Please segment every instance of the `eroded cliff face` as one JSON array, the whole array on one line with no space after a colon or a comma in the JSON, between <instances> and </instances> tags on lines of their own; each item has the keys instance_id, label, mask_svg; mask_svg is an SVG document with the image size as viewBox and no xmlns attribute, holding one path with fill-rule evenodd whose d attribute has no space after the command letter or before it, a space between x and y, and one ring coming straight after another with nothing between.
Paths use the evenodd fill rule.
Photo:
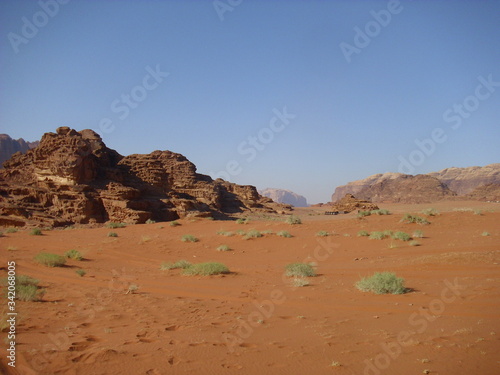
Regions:
<instances>
[{"instance_id":1,"label":"eroded cliff face","mask_svg":"<svg viewBox=\"0 0 500 375\"><path fill-rule=\"evenodd\" d=\"M39 143L38 141L34 142L26 142L23 138L17 139L12 139L9 135L5 134L0 134L0 168L2 168L2 164L7 160L14 154L17 152L25 153L30 149L36 147Z\"/></svg>"},{"instance_id":2,"label":"eroded cliff face","mask_svg":"<svg viewBox=\"0 0 500 375\"><path fill-rule=\"evenodd\" d=\"M455 199L461 196L466 199L491 200L494 195L491 188L482 190L480 186L500 184L500 162L482 167L454 168L449 168L436 172L416 176L393 173L378 174L337 187L332 197L332 202L336 202L346 194L350 193L364 199L369 199L375 202L426 203L444 199ZM485 195L481 196L482 191Z\"/></svg>"},{"instance_id":3,"label":"eroded cliff face","mask_svg":"<svg viewBox=\"0 0 500 375\"><path fill-rule=\"evenodd\" d=\"M378 183L382 181L391 180L403 175L400 173L389 173L377 174L373 175L361 180L352 181L345 185L337 187L331 198L331 202L336 202L341 199L347 194L359 195L359 193L373 185Z\"/></svg>"},{"instance_id":4,"label":"eroded cliff face","mask_svg":"<svg viewBox=\"0 0 500 375\"><path fill-rule=\"evenodd\" d=\"M428 175L438 179L444 183L453 191L460 195L465 195L471 192L478 187L489 184L500 184L500 163L496 163L480 167L477 166L464 168L449 168L436 172L429 173Z\"/></svg>"},{"instance_id":5,"label":"eroded cliff face","mask_svg":"<svg viewBox=\"0 0 500 375\"><path fill-rule=\"evenodd\" d=\"M91 130L76 131L67 127L57 128L57 133L45 133L38 147L23 154L16 154L4 164L4 169L0 171L0 225L14 225L37 224L56 226L80 223L115 221L130 223L142 223L149 219L160 221L189 216L219 216L251 210L266 212L282 212L290 210L289 206L276 204L269 199L259 195L255 187L237 185L219 179L214 181L210 177L196 173L196 166L182 155L167 151L155 151L146 155L136 154L124 157L106 146L99 135Z\"/></svg>"}]
</instances>

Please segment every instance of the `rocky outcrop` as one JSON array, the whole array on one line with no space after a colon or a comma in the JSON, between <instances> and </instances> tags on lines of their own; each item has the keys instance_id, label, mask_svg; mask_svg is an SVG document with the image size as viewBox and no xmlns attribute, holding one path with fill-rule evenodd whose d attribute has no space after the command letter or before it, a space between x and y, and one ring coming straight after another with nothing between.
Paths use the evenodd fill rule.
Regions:
<instances>
[{"instance_id":1,"label":"rocky outcrop","mask_svg":"<svg viewBox=\"0 0 500 375\"><path fill-rule=\"evenodd\" d=\"M357 210L369 211L378 209L378 206L367 200L357 199L354 195L350 194L346 194L344 197L332 205L332 210L335 211L347 213Z\"/></svg>"},{"instance_id":2,"label":"rocky outcrop","mask_svg":"<svg viewBox=\"0 0 500 375\"><path fill-rule=\"evenodd\" d=\"M38 141L34 142L27 142L21 138L16 140L11 138L8 134L0 134L0 168L2 167L3 163L7 160L14 154L17 152L24 153L31 149L36 147L39 143Z\"/></svg>"},{"instance_id":3,"label":"rocky outcrop","mask_svg":"<svg viewBox=\"0 0 500 375\"><path fill-rule=\"evenodd\" d=\"M456 196L447 186L436 178L425 175L402 175L394 179L389 179L381 181L371 186L366 188L358 193L358 197L364 199L368 199L374 202L397 203L428 203Z\"/></svg>"},{"instance_id":4,"label":"rocky outcrop","mask_svg":"<svg viewBox=\"0 0 500 375\"><path fill-rule=\"evenodd\" d=\"M484 201L495 202L500 202L500 184L488 184L479 187L475 189L464 197L468 198L467 199Z\"/></svg>"},{"instance_id":5,"label":"rocky outcrop","mask_svg":"<svg viewBox=\"0 0 500 375\"><path fill-rule=\"evenodd\" d=\"M399 202L403 203L430 202L443 199L449 199L457 196L469 197L469 199L482 199L477 192L473 195L466 195L478 187L489 184L500 184L500 162L482 167L450 168L424 175L413 176L396 173L390 173L378 174L337 187L332 197L332 202L336 202L347 193L354 194L359 197L369 199L375 202Z\"/></svg>"},{"instance_id":6,"label":"rocky outcrop","mask_svg":"<svg viewBox=\"0 0 500 375\"><path fill-rule=\"evenodd\" d=\"M289 190L281 189L267 188L258 192L262 195L271 198L274 202L288 204L297 207L306 207L308 206L306 198Z\"/></svg>"},{"instance_id":7,"label":"rocky outcrop","mask_svg":"<svg viewBox=\"0 0 500 375\"><path fill-rule=\"evenodd\" d=\"M4 169L0 171L0 225L40 224L58 226L76 223L99 223L110 221L133 223L142 223L150 219L159 221L170 220L187 216L224 216L228 214L247 211L278 212L282 213L291 209L290 206L277 204L270 199L259 195L255 187L237 185L219 179L214 181L208 176L197 173L195 165L182 155L167 151L155 151L146 155L136 154L124 157L106 146L99 135L91 130L76 131L67 127L57 128L57 133L45 133L38 147L23 154L19 153L4 163Z\"/></svg>"},{"instance_id":8,"label":"rocky outcrop","mask_svg":"<svg viewBox=\"0 0 500 375\"><path fill-rule=\"evenodd\" d=\"M441 170L441 171L429 173L428 175L438 179L444 183L453 191L460 195L465 195L471 192L478 187L489 184L500 184L500 163L496 163L480 167L477 166L464 168L456 168L454 167Z\"/></svg>"},{"instance_id":9,"label":"rocky outcrop","mask_svg":"<svg viewBox=\"0 0 500 375\"><path fill-rule=\"evenodd\" d=\"M368 188L373 185L382 181L394 179L401 176L401 173L394 173L388 172L386 173L373 175L361 180L354 181L342 186L337 187L331 198L331 202L336 202L342 198L347 194L358 195L362 191Z\"/></svg>"}]
</instances>

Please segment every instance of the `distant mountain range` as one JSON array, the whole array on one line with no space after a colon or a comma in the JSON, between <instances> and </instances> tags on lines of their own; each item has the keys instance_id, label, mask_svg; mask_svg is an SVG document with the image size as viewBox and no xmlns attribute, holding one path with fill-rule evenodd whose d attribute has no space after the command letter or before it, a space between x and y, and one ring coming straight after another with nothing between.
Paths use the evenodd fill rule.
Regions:
<instances>
[{"instance_id":1,"label":"distant mountain range","mask_svg":"<svg viewBox=\"0 0 500 375\"><path fill-rule=\"evenodd\" d=\"M282 203L292 205L296 207L307 207L308 205L306 198L303 196L295 193L289 190L272 188L267 188L258 192L262 195L271 198L274 202L278 203Z\"/></svg>"},{"instance_id":2,"label":"distant mountain range","mask_svg":"<svg viewBox=\"0 0 500 375\"><path fill-rule=\"evenodd\" d=\"M17 139L12 139L9 135L5 134L0 134L0 168L6 160L10 159L10 158L14 153L19 152L24 153L30 149L37 147L40 141L30 142L26 142L23 138Z\"/></svg>"},{"instance_id":3,"label":"distant mountain range","mask_svg":"<svg viewBox=\"0 0 500 375\"><path fill-rule=\"evenodd\" d=\"M367 199L374 202L413 203L423 203L446 199L457 199L462 198L480 200L500 200L500 162L482 167L450 168L435 172L413 176L399 173L387 173L373 175L361 180L354 181L342 186L337 187L331 198L331 202L337 202L347 194L352 194L361 199Z\"/></svg>"}]
</instances>

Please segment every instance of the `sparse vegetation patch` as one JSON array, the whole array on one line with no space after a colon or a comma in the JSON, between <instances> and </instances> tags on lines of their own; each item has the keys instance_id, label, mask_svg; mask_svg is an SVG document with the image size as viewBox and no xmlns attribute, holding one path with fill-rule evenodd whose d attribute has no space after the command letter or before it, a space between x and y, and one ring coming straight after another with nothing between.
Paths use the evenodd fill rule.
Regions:
<instances>
[{"instance_id":1,"label":"sparse vegetation patch","mask_svg":"<svg viewBox=\"0 0 500 375\"><path fill-rule=\"evenodd\" d=\"M35 228L31 230L30 235L34 235L39 236L43 234L41 229L37 228Z\"/></svg>"},{"instance_id":2,"label":"sparse vegetation patch","mask_svg":"<svg viewBox=\"0 0 500 375\"><path fill-rule=\"evenodd\" d=\"M288 238L294 237L287 231L283 230L278 232L277 231L277 235L281 237Z\"/></svg>"},{"instance_id":3,"label":"sparse vegetation patch","mask_svg":"<svg viewBox=\"0 0 500 375\"><path fill-rule=\"evenodd\" d=\"M365 230L362 230L358 232L357 235L359 237L366 237L370 236L370 233L369 232Z\"/></svg>"},{"instance_id":4,"label":"sparse vegetation patch","mask_svg":"<svg viewBox=\"0 0 500 375\"><path fill-rule=\"evenodd\" d=\"M314 269L310 264L302 263L291 263L293 264L288 264L285 268L285 272L286 276L301 277L312 277L316 276L316 273Z\"/></svg>"},{"instance_id":5,"label":"sparse vegetation patch","mask_svg":"<svg viewBox=\"0 0 500 375\"><path fill-rule=\"evenodd\" d=\"M361 291L366 292L372 292L376 294L402 294L407 291L404 285L404 278L398 278L394 273L388 272L383 272L379 273L376 273L372 276L363 278L354 285Z\"/></svg>"},{"instance_id":6,"label":"sparse vegetation patch","mask_svg":"<svg viewBox=\"0 0 500 375\"><path fill-rule=\"evenodd\" d=\"M286 222L287 223L291 225L297 225L302 223L301 219L299 217L292 215L291 215L287 217Z\"/></svg>"},{"instance_id":7,"label":"sparse vegetation patch","mask_svg":"<svg viewBox=\"0 0 500 375\"><path fill-rule=\"evenodd\" d=\"M183 235L181 239L184 242L198 242L199 240L195 236L188 234L187 235Z\"/></svg>"},{"instance_id":8,"label":"sparse vegetation patch","mask_svg":"<svg viewBox=\"0 0 500 375\"><path fill-rule=\"evenodd\" d=\"M325 237L330 235L329 232L325 231L320 231L316 233L316 236L321 237Z\"/></svg>"},{"instance_id":9,"label":"sparse vegetation patch","mask_svg":"<svg viewBox=\"0 0 500 375\"><path fill-rule=\"evenodd\" d=\"M205 276L221 274L226 274L230 272L227 266L221 263L215 262L208 262L202 263L194 264L184 269L183 274L188 275L198 275Z\"/></svg>"},{"instance_id":10,"label":"sparse vegetation patch","mask_svg":"<svg viewBox=\"0 0 500 375\"><path fill-rule=\"evenodd\" d=\"M370 233L369 238L369 239L373 239L380 240L384 239L388 237L388 235L383 232L378 231L374 231Z\"/></svg>"},{"instance_id":11,"label":"sparse vegetation patch","mask_svg":"<svg viewBox=\"0 0 500 375\"><path fill-rule=\"evenodd\" d=\"M435 216L439 215L439 211L438 211L434 208L427 208L422 211L423 214L429 216Z\"/></svg>"},{"instance_id":12,"label":"sparse vegetation patch","mask_svg":"<svg viewBox=\"0 0 500 375\"><path fill-rule=\"evenodd\" d=\"M42 252L42 253L37 254L34 258L35 261L48 267L61 267L66 263L66 259L62 256L56 254L46 253Z\"/></svg>"},{"instance_id":13,"label":"sparse vegetation patch","mask_svg":"<svg viewBox=\"0 0 500 375\"><path fill-rule=\"evenodd\" d=\"M33 278L29 276L21 275L17 275L15 281L15 291L16 299L22 301L40 301L45 293L45 290L38 287L39 280ZM1 282L1 286L8 286L8 279L4 278ZM7 288L4 288L5 292L7 291Z\"/></svg>"},{"instance_id":14,"label":"sparse vegetation patch","mask_svg":"<svg viewBox=\"0 0 500 375\"><path fill-rule=\"evenodd\" d=\"M217 251L229 251L232 249L227 245L221 245L217 247Z\"/></svg>"},{"instance_id":15,"label":"sparse vegetation patch","mask_svg":"<svg viewBox=\"0 0 500 375\"><path fill-rule=\"evenodd\" d=\"M126 227L126 224L124 223L113 222L109 222L107 225L108 228L116 229L117 228L122 228Z\"/></svg>"},{"instance_id":16,"label":"sparse vegetation patch","mask_svg":"<svg viewBox=\"0 0 500 375\"><path fill-rule=\"evenodd\" d=\"M191 263L185 260L180 260L174 263L168 262L161 263L160 270L182 269L188 268L191 265Z\"/></svg>"},{"instance_id":17,"label":"sparse vegetation patch","mask_svg":"<svg viewBox=\"0 0 500 375\"><path fill-rule=\"evenodd\" d=\"M68 251L63 255L67 258L76 260L81 261L83 258L82 254L78 251L74 249L72 249Z\"/></svg>"},{"instance_id":18,"label":"sparse vegetation patch","mask_svg":"<svg viewBox=\"0 0 500 375\"><path fill-rule=\"evenodd\" d=\"M424 225L430 224L430 222L426 219L422 217L414 215L408 214L408 213L402 218L401 222L411 223L415 223L419 224Z\"/></svg>"},{"instance_id":19,"label":"sparse vegetation patch","mask_svg":"<svg viewBox=\"0 0 500 375\"><path fill-rule=\"evenodd\" d=\"M392 236L392 238L404 241L409 241L411 240L411 236L410 235L406 233L401 231L396 231Z\"/></svg>"},{"instance_id":20,"label":"sparse vegetation patch","mask_svg":"<svg viewBox=\"0 0 500 375\"><path fill-rule=\"evenodd\" d=\"M75 272L81 277L83 277L86 273L86 271L82 269L77 269Z\"/></svg>"},{"instance_id":21,"label":"sparse vegetation patch","mask_svg":"<svg viewBox=\"0 0 500 375\"><path fill-rule=\"evenodd\" d=\"M413 238L423 238L424 236L423 232L420 230L415 230L412 235Z\"/></svg>"},{"instance_id":22,"label":"sparse vegetation patch","mask_svg":"<svg viewBox=\"0 0 500 375\"><path fill-rule=\"evenodd\" d=\"M244 237L242 238L246 239L257 238L263 237L262 233L254 229L253 229L249 231L248 231Z\"/></svg>"},{"instance_id":23,"label":"sparse vegetation patch","mask_svg":"<svg viewBox=\"0 0 500 375\"><path fill-rule=\"evenodd\" d=\"M370 214L373 215L390 215L390 211L386 209L376 209L378 210L374 210L370 211Z\"/></svg>"}]
</instances>

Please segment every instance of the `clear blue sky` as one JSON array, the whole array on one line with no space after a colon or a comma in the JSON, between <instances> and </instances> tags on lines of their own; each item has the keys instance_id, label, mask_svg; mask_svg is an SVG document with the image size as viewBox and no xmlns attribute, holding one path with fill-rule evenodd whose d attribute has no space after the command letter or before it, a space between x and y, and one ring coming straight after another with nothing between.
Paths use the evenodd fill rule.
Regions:
<instances>
[{"instance_id":1,"label":"clear blue sky","mask_svg":"<svg viewBox=\"0 0 500 375\"><path fill-rule=\"evenodd\" d=\"M79 129L92 128L101 134L107 145L124 155L168 149L183 154L197 166L198 172L215 176L220 171L231 172L231 182L289 189L307 197L309 203L327 202L336 186L373 174L400 170L401 158L413 157L412 172L425 173L453 166L462 167L500 162L500 1L401 1L316 1L224 0L217 2L219 14L211 1L91 1L73 0L55 7L54 0L43 0L46 10L37 1L5 0L0 1L0 132L33 141L62 125ZM430 138L434 131L436 140L426 144L428 156L419 150L415 141ZM274 116L286 109L285 124ZM148 70L162 71L155 81ZM362 38L357 30L371 34ZM112 122L100 127L102 120Z\"/></svg>"}]
</instances>

